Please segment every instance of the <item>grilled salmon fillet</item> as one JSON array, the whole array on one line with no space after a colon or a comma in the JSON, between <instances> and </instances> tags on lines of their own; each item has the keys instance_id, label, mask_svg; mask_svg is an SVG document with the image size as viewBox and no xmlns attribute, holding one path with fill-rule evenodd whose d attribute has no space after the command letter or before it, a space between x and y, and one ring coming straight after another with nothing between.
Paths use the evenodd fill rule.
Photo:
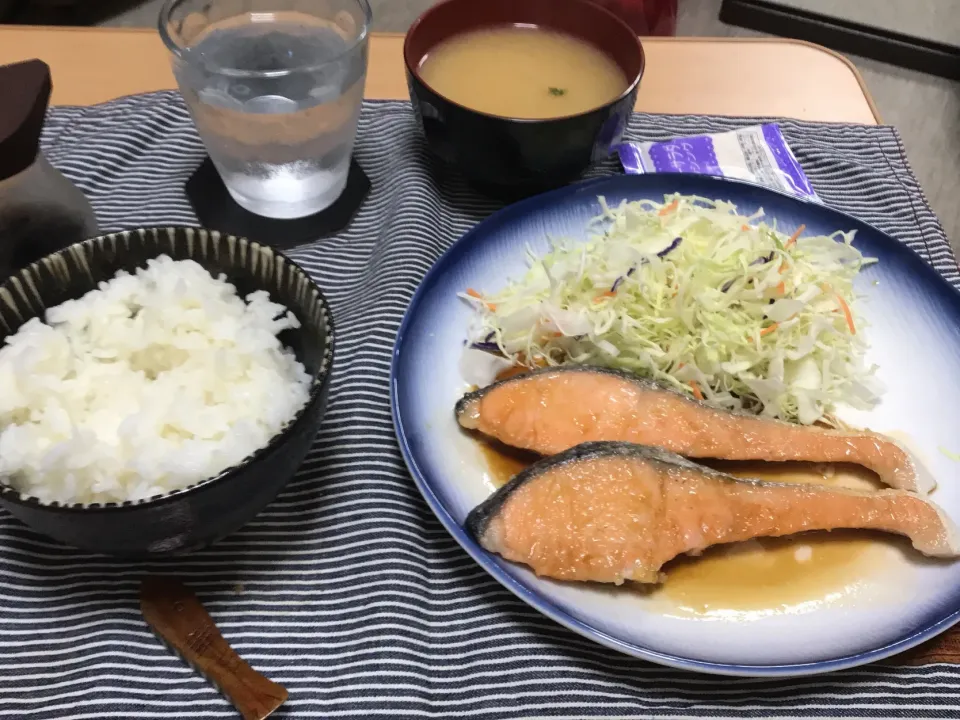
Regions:
<instances>
[{"instance_id":1,"label":"grilled salmon fillet","mask_svg":"<svg viewBox=\"0 0 960 720\"><path fill-rule=\"evenodd\" d=\"M832 462L855 463L876 472L883 483L895 488L927 493L936 485L931 476L894 440L874 432L838 430L800 425L716 408L688 397L658 383L615 370L584 366L566 366L538 370L511 377L464 396L455 406L459 425L478 431L509 445L549 456L588 441L620 441L660 447L687 457L733 460Z\"/></svg>"},{"instance_id":2,"label":"grilled salmon fillet","mask_svg":"<svg viewBox=\"0 0 960 720\"><path fill-rule=\"evenodd\" d=\"M766 482L732 477L661 449L627 443L601 442L583 444L538 462L520 473L469 514L465 526L484 548L511 561L528 565L539 575L562 580L617 583L629 580L645 583L660 582L662 566L682 553L697 553L713 545L743 541L759 537L779 537L812 530L867 529L907 536L918 551L933 557L956 557L960 551L957 529L938 507L916 494L897 490L870 492L814 485Z\"/></svg>"}]
</instances>

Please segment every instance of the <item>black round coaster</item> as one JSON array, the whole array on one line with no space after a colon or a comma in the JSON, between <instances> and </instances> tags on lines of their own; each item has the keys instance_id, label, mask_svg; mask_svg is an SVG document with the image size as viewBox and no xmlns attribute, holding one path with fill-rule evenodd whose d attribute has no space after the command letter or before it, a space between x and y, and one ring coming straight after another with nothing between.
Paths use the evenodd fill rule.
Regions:
<instances>
[{"instance_id":1,"label":"black round coaster","mask_svg":"<svg viewBox=\"0 0 960 720\"><path fill-rule=\"evenodd\" d=\"M354 158L352 158L346 186L342 194L329 208L312 215L294 219L277 219L260 216L240 207L230 195L211 160L208 156L188 180L185 187L187 196L202 226L206 228L244 237L279 248L290 248L331 235L346 227L360 206L371 186L369 179Z\"/></svg>"}]
</instances>

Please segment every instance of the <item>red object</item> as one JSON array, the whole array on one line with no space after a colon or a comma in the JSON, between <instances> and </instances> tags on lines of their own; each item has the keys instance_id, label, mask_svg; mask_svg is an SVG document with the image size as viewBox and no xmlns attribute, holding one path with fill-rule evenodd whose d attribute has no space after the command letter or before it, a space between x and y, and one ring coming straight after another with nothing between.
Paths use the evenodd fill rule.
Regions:
<instances>
[{"instance_id":1,"label":"red object","mask_svg":"<svg viewBox=\"0 0 960 720\"><path fill-rule=\"evenodd\" d=\"M627 23L639 36L674 36L676 32L676 25L678 10L678 0L592 0L596 3L611 11Z\"/></svg>"}]
</instances>

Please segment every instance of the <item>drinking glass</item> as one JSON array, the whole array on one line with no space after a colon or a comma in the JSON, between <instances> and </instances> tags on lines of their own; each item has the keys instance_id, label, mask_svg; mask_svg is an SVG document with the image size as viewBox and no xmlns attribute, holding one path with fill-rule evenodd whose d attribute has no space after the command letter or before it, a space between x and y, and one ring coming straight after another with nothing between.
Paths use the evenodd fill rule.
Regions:
<instances>
[{"instance_id":1,"label":"drinking glass","mask_svg":"<svg viewBox=\"0 0 960 720\"><path fill-rule=\"evenodd\" d=\"M258 215L275 218L296 218L316 213L330 206L341 195L346 183L365 83L371 10L366 0L167 0L158 19L161 37L171 52L174 74L201 138L228 191L239 205Z\"/></svg>"}]
</instances>

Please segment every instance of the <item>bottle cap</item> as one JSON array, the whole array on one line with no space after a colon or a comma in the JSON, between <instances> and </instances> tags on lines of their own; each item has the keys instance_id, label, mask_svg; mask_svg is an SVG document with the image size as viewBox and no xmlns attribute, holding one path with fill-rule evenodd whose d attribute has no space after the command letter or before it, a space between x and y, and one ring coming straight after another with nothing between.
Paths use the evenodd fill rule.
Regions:
<instances>
[{"instance_id":1,"label":"bottle cap","mask_svg":"<svg viewBox=\"0 0 960 720\"><path fill-rule=\"evenodd\" d=\"M51 76L49 66L41 60L35 59L0 67L0 95L4 100L0 105L0 180L11 177L28 168L34 161L38 153L40 137L52 88Z\"/></svg>"}]
</instances>

